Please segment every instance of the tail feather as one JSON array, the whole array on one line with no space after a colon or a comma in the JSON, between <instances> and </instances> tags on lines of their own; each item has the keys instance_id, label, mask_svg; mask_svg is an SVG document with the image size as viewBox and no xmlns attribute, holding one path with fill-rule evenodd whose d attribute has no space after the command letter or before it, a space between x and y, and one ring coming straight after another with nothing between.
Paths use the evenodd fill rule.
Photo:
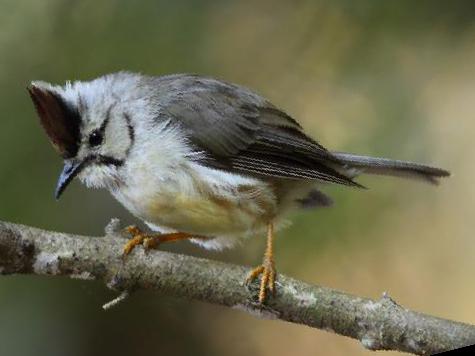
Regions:
<instances>
[{"instance_id":1,"label":"tail feather","mask_svg":"<svg viewBox=\"0 0 475 356\"><path fill-rule=\"evenodd\" d=\"M370 174L391 176L415 179L419 179L432 184L439 184L439 178L447 177L450 176L450 172L442 169L428 166L416 163L390 159L364 156L338 152L331 152L344 166L346 173L353 177L363 173Z\"/></svg>"}]
</instances>

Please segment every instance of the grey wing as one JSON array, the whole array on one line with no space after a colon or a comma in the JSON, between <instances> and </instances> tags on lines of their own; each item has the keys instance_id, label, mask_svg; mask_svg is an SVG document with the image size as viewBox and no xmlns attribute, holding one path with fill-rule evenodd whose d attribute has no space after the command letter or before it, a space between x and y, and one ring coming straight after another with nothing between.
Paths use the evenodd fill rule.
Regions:
<instances>
[{"instance_id":1,"label":"grey wing","mask_svg":"<svg viewBox=\"0 0 475 356\"><path fill-rule=\"evenodd\" d=\"M230 171L255 175L292 179L311 179L355 186L360 186L346 176L332 168L339 165L339 160L323 147L303 133L300 126L296 121L261 97L245 88L216 80L194 76L183 75L176 78L173 87L174 93L162 108L164 114L175 119L185 131L188 138L197 148L206 154L207 165Z\"/></svg>"}]
</instances>

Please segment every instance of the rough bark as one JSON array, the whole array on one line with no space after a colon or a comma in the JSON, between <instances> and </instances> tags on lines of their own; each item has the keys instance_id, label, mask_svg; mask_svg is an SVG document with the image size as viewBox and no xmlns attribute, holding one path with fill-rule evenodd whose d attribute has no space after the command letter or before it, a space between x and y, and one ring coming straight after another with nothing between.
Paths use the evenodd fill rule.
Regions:
<instances>
[{"instance_id":1,"label":"rough bark","mask_svg":"<svg viewBox=\"0 0 475 356\"><path fill-rule=\"evenodd\" d=\"M256 302L258 289L257 285L245 286L244 282L248 268L200 258L160 251L144 251L140 247L126 258L122 257L123 236L117 232L118 221L110 226L104 237L88 237L48 231L16 224L0 222L0 273L5 275L16 274L31 274L102 280L111 288L122 292L118 300L107 304L106 308L125 298L132 291L138 289L154 289L163 294L227 306L244 311L260 318L278 319L310 326L357 339L367 348L373 350L397 350L417 354L433 354L475 344L475 326L439 318L411 311L399 305L385 294L379 301L355 296L328 288L312 285L281 275L277 278L277 294L262 306Z\"/></svg>"}]
</instances>

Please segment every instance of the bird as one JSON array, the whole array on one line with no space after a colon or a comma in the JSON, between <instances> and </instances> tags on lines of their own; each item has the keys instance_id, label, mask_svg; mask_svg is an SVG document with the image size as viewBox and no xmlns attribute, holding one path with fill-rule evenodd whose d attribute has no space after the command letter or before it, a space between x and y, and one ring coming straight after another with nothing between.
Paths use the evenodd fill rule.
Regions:
<instances>
[{"instance_id":1,"label":"bird","mask_svg":"<svg viewBox=\"0 0 475 356\"><path fill-rule=\"evenodd\" d=\"M309 136L295 119L262 96L243 86L212 78L193 74L177 74L152 76L124 71L105 75L89 81L68 81L62 86L34 80L27 87L41 124L51 143L65 162L56 186L55 197L59 198L75 177L89 188L105 188L132 214L147 225L153 232L145 232L135 226L127 227L131 237L124 246L123 255L129 255L139 244L146 248L156 248L162 243L186 239L205 248L219 250L232 247L250 237L266 237L266 248L261 264L249 272L246 283L259 283L258 301L265 304L270 294L275 295L276 270L273 250L276 231L282 227L289 211L330 206L333 201L321 189L331 184L365 189L354 179L363 174L370 174L411 178L434 184L451 174L446 170L412 162L331 151Z\"/></svg>"}]
</instances>

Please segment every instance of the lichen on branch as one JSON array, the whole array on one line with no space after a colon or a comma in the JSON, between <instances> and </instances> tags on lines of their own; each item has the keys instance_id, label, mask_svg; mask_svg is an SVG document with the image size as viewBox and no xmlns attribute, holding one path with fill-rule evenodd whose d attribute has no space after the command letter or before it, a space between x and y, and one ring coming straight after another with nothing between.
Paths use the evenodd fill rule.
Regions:
<instances>
[{"instance_id":1,"label":"lichen on branch","mask_svg":"<svg viewBox=\"0 0 475 356\"><path fill-rule=\"evenodd\" d=\"M133 290L148 289L156 290L163 294L227 306L244 311L260 318L277 319L301 324L357 339L367 348L373 350L397 350L422 355L433 354L475 344L475 326L439 318L411 311L399 305L385 294L379 301L355 296L328 288L308 284L282 275L278 275L276 296L270 299L263 305L257 303L258 285L245 286L244 282L249 269L245 267L163 251L150 251L146 253L140 248L124 259L122 253L124 238L119 232L117 219L107 226L105 237L92 237L53 232L16 224L0 222L0 275L31 274L102 280L108 287L121 292L119 297L104 306L105 310L125 299Z\"/></svg>"}]
</instances>

